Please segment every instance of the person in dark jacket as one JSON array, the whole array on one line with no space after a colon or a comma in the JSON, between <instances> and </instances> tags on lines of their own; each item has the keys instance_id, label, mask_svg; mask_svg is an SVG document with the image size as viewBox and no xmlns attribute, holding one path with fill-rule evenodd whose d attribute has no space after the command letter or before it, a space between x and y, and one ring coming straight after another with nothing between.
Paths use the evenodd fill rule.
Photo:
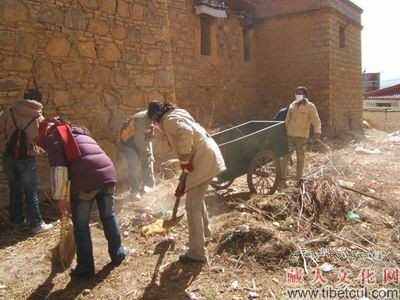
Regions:
<instances>
[{"instance_id":1,"label":"person in dark jacket","mask_svg":"<svg viewBox=\"0 0 400 300\"><path fill-rule=\"evenodd\" d=\"M127 249L122 245L121 238L115 214L114 203L114 193L117 177L112 161L89 134L88 130L77 125L72 125L59 119L55 119L51 122L44 121L40 124L38 144L47 151L51 170L52 193L54 200L57 200L61 212L65 213L69 209L68 198L68 189L70 181L71 207L72 218L77 249L77 267L71 272L71 276L86 277L94 275L95 269L89 224L91 211L94 200L96 200L105 236L108 242L108 251L113 264L118 265L123 261L127 253Z\"/></svg>"},{"instance_id":2,"label":"person in dark jacket","mask_svg":"<svg viewBox=\"0 0 400 300\"><path fill-rule=\"evenodd\" d=\"M288 114L288 110L289 106L285 107L278 111L278 113L274 116L273 121L284 121L286 120L287 112Z\"/></svg>"}]
</instances>

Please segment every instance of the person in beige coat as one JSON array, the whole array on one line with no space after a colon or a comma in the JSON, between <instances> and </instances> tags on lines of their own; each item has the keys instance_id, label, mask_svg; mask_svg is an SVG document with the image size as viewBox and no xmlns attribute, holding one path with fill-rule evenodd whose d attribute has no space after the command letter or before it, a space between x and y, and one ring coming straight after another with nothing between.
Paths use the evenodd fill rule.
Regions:
<instances>
[{"instance_id":1,"label":"person in beige coat","mask_svg":"<svg viewBox=\"0 0 400 300\"><path fill-rule=\"evenodd\" d=\"M295 149L296 151L297 164L296 169L296 178L298 182L302 178L305 161L305 152L304 147L309 135L311 125L313 126L314 132L314 139L319 140L321 133L321 122L315 105L307 99L308 91L306 87L297 87L295 94L295 101L290 104L285 121L289 149ZM281 172L281 187L285 187L287 174L288 163L291 153L284 156L282 161Z\"/></svg>"},{"instance_id":2,"label":"person in beige coat","mask_svg":"<svg viewBox=\"0 0 400 300\"><path fill-rule=\"evenodd\" d=\"M40 215L38 201L36 165L35 157L40 151L39 147L35 144L38 134L39 123L43 120L42 111L43 107L41 103L42 97L40 91L36 88L30 88L24 94L24 99L16 101L14 105L5 109L0 116L0 150L3 156L4 170L9 183L10 201L10 218L12 223L16 229L21 229L28 225L32 233L36 234L52 228L52 224L46 224ZM26 202L27 220L24 216L23 201L24 197Z\"/></svg>"},{"instance_id":3,"label":"person in beige coat","mask_svg":"<svg viewBox=\"0 0 400 300\"><path fill-rule=\"evenodd\" d=\"M175 195L180 196L186 193L186 201L185 208L187 213L189 232L189 250L178 258L181 263L200 262L206 262L207 258L205 246L205 239L211 235L207 210L204 200L207 189L212 179L226 169L224 160L219 148L215 142L202 126L196 122L192 116L184 109L177 108L173 105L169 103L163 103L156 100L149 103L148 110L148 117L163 133L164 137L172 149L177 153L181 165L182 171L188 173L185 187L181 190L178 188Z\"/></svg>"}]
</instances>

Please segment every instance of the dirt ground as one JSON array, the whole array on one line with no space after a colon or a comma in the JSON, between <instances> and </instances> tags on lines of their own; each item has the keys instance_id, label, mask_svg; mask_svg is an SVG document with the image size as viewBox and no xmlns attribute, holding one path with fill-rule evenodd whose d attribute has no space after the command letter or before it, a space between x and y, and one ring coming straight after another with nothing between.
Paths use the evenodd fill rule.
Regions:
<instances>
[{"instance_id":1,"label":"dirt ground","mask_svg":"<svg viewBox=\"0 0 400 300\"><path fill-rule=\"evenodd\" d=\"M95 278L74 280L69 275L69 270L61 270L51 264L49 251L58 243L60 223L53 220L54 227L51 231L33 237L23 231L15 231L7 225L7 217L5 213L0 214L0 223L2 230L0 234L0 299L208 299L249 299L251 292L257 292L259 299L285 299L286 271L292 266L289 258L290 254L311 244L317 239L331 247L345 247L353 251L355 246L342 240L349 240L370 251L382 249L391 253L391 263L398 263L397 251L400 238L397 210L399 197L400 145L385 140L388 134L371 129L366 131L365 138L351 136L323 141L333 150L329 153L311 152L307 154L307 171L313 180L319 180L311 174L324 174L323 166L332 164L338 171L334 178L341 184L383 200L377 200L351 192L351 208L361 216L360 222L354 223L337 216L335 225L329 225L322 214L321 223L324 229L313 229L307 230L294 220L290 222L289 203L285 195L295 194L297 188L292 185L271 197L252 196L248 191L245 178L238 178L229 189L216 192L210 188L206 198L214 234L209 243L210 263L205 266L195 264L183 265L177 262L179 255L185 251L188 234L185 220L164 236L154 235L147 238L141 235L141 228L166 214L165 208L172 208L174 200L172 195L176 179L164 181L157 192L145 195L142 202L133 204L126 193L119 194L116 201L123 242L130 251L126 260L118 267L112 267L107 251L107 244L95 213L91 227L97 273ZM382 154L365 154L356 152L357 147L364 149L379 149ZM48 204L42 207L45 215L54 216L54 209ZM345 264L336 260L329 260L335 268ZM335 238L325 230L338 234L341 239ZM359 266L355 264L351 268L356 270ZM312 262L308 262L308 268L312 268Z\"/></svg>"}]
</instances>

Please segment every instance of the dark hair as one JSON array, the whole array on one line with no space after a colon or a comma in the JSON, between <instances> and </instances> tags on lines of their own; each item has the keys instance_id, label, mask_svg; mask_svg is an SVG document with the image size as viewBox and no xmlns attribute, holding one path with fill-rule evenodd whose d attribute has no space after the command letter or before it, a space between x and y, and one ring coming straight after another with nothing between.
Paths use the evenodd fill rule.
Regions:
<instances>
[{"instance_id":1,"label":"dark hair","mask_svg":"<svg viewBox=\"0 0 400 300\"><path fill-rule=\"evenodd\" d=\"M147 117L151 120L159 123L164 114L176 108L177 107L173 104L168 102L161 102L157 100L153 100L149 103L148 108Z\"/></svg>"},{"instance_id":2,"label":"dark hair","mask_svg":"<svg viewBox=\"0 0 400 300\"><path fill-rule=\"evenodd\" d=\"M23 97L25 98L23 99L34 100L41 103L42 101L42 95L38 88L30 88L26 90Z\"/></svg>"},{"instance_id":3,"label":"dark hair","mask_svg":"<svg viewBox=\"0 0 400 300\"><path fill-rule=\"evenodd\" d=\"M308 89L307 88L303 86L300 86L296 88L296 92L297 91L299 90L303 92L305 96L308 96Z\"/></svg>"}]
</instances>

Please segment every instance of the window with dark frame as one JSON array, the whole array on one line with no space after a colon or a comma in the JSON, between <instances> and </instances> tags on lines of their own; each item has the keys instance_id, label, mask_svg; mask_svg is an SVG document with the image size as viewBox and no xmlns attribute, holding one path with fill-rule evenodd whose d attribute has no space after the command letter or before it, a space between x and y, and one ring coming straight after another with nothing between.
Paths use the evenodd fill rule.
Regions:
<instances>
[{"instance_id":1,"label":"window with dark frame","mask_svg":"<svg viewBox=\"0 0 400 300\"><path fill-rule=\"evenodd\" d=\"M200 20L201 40L201 55L206 56L211 56L211 22L210 18L205 17L201 17Z\"/></svg>"},{"instance_id":2,"label":"window with dark frame","mask_svg":"<svg viewBox=\"0 0 400 300\"><path fill-rule=\"evenodd\" d=\"M346 28L343 26L339 26L339 47L341 48L345 48L346 44Z\"/></svg>"},{"instance_id":3,"label":"window with dark frame","mask_svg":"<svg viewBox=\"0 0 400 300\"><path fill-rule=\"evenodd\" d=\"M248 29L243 29L243 46L244 60L246 61L250 61L251 59L251 48L250 37L250 33Z\"/></svg>"},{"instance_id":4,"label":"window with dark frame","mask_svg":"<svg viewBox=\"0 0 400 300\"><path fill-rule=\"evenodd\" d=\"M376 107L391 107L392 106L391 103L376 103Z\"/></svg>"}]
</instances>

